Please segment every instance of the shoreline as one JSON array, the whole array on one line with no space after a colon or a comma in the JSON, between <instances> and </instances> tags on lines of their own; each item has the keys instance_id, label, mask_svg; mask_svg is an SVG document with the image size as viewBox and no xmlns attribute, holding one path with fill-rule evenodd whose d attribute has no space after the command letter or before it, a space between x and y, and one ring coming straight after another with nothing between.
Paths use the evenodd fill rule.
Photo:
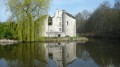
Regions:
<instances>
[{"instance_id":1,"label":"shoreline","mask_svg":"<svg viewBox=\"0 0 120 67\"><path fill-rule=\"evenodd\" d=\"M21 43L17 40L5 39L0 39L0 45L9 45L18 43Z\"/></svg>"},{"instance_id":2,"label":"shoreline","mask_svg":"<svg viewBox=\"0 0 120 67\"><path fill-rule=\"evenodd\" d=\"M25 43L38 42L74 42L72 41L80 42L84 42L88 41L88 38L84 37L65 37L55 38L51 37L53 38L44 38L43 40L35 41L27 41L29 42L25 41L22 41L9 39L0 39L0 45L7 45L21 43Z\"/></svg>"},{"instance_id":3,"label":"shoreline","mask_svg":"<svg viewBox=\"0 0 120 67\"><path fill-rule=\"evenodd\" d=\"M84 37L61 37L59 38L44 38L44 41L47 42L62 42L66 41L70 42L75 41L88 41L88 38Z\"/></svg>"},{"instance_id":4,"label":"shoreline","mask_svg":"<svg viewBox=\"0 0 120 67\"><path fill-rule=\"evenodd\" d=\"M15 42L14 43L20 42L18 40L6 39L0 39L0 43L8 43L6 42L11 43Z\"/></svg>"}]
</instances>

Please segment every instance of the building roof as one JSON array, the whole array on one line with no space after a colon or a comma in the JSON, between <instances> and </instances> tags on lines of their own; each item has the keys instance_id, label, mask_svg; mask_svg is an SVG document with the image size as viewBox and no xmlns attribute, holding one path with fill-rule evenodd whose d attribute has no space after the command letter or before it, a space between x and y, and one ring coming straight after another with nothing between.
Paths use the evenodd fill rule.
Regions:
<instances>
[{"instance_id":1,"label":"building roof","mask_svg":"<svg viewBox=\"0 0 120 67\"><path fill-rule=\"evenodd\" d=\"M63 12L64 13L71 17L75 19L75 17L69 13L64 10L62 10Z\"/></svg>"}]
</instances>

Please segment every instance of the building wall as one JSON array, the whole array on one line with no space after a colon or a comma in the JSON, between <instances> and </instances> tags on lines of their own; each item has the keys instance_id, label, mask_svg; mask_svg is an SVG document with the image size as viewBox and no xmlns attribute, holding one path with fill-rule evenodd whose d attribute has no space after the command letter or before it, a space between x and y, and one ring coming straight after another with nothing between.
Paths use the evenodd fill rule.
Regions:
<instances>
[{"instance_id":1,"label":"building wall","mask_svg":"<svg viewBox=\"0 0 120 67\"><path fill-rule=\"evenodd\" d=\"M48 33L47 35L48 29L48 15L44 21L44 28L43 26L44 37L48 37Z\"/></svg>"},{"instance_id":2,"label":"building wall","mask_svg":"<svg viewBox=\"0 0 120 67\"><path fill-rule=\"evenodd\" d=\"M64 23L63 21L64 25L64 31L67 37L68 36L72 37L76 36L76 20L73 18L69 16L65 13L64 14Z\"/></svg>"},{"instance_id":3,"label":"building wall","mask_svg":"<svg viewBox=\"0 0 120 67\"><path fill-rule=\"evenodd\" d=\"M52 20L53 24L52 26L53 28L53 32L62 32L62 12L58 10L56 10L55 14Z\"/></svg>"},{"instance_id":4,"label":"building wall","mask_svg":"<svg viewBox=\"0 0 120 67\"><path fill-rule=\"evenodd\" d=\"M47 32L48 37L65 37L65 33L63 32Z\"/></svg>"}]
</instances>

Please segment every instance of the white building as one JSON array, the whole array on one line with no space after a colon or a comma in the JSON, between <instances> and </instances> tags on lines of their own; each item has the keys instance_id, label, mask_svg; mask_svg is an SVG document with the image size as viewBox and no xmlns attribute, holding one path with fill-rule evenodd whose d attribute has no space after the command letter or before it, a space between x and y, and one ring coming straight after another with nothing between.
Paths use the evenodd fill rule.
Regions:
<instances>
[{"instance_id":1,"label":"white building","mask_svg":"<svg viewBox=\"0 0 120 67\"><path fill-rule=\"evenodd\" d=\"M44 36L47 37L64 37L68 36L71 37L75 37L76 35L76 20L72 15L68 13L64 10L60 11L57 9L54 15L55 16L51 18L51 21L49 17L49 22L47 17L47 20L45 21L46 23L45 22Z\"/></svg>"}]
</instances>

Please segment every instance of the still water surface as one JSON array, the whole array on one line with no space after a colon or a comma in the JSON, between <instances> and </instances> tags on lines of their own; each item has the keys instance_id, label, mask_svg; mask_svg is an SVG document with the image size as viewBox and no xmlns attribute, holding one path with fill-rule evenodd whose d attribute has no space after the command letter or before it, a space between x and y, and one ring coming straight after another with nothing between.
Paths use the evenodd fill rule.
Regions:
<instances>
[{"instance_id":1,"label":"still water surface","mask_svg":"<svg viewBox=\"0 0 120 67\"><path fill-rule=\"evenodd\" d=\"M25 43L14 45L9 45L5 46L1 45L0 48L0 67L120 67L120 42L115 40L92 40L85 43L68 42L52 43Z\"/></svg>"}]
</instances>

